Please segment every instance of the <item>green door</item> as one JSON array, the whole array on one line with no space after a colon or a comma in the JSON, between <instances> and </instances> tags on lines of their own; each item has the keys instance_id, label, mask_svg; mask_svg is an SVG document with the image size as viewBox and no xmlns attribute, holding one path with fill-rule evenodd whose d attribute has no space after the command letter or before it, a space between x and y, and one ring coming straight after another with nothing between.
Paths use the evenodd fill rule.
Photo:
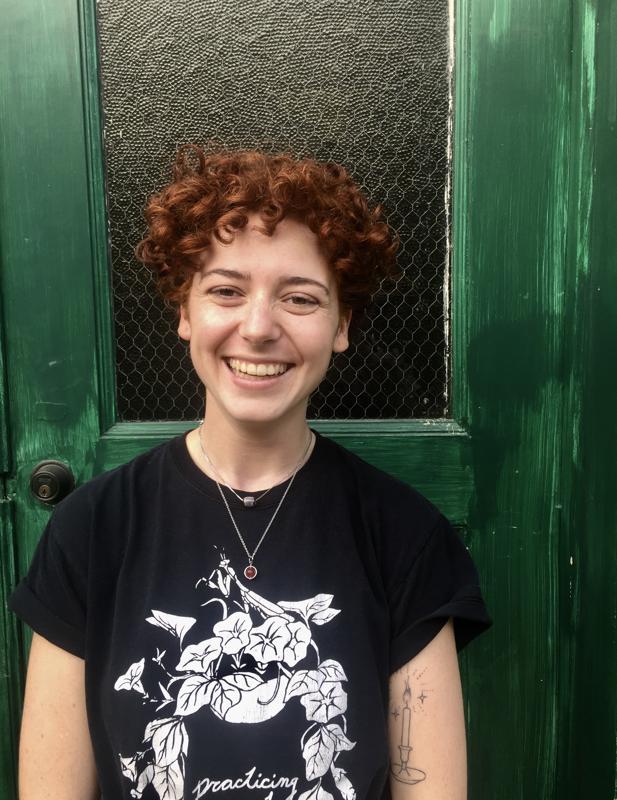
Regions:
<instances>
[{"instance_id":1,"label":"green door","mask_svg":"<svg viewBox=\"0 0 617 800\"><path fill-rule=\"evenodd\" d=\"M468 715L470 797L474 799L608 800L614 796L617 656L615 575L617 530L614 501L616 432L615 313L617 306L615 219L617 16L615 3L542 0L529 4L500 0L458 0L454 9L454 119L449 261L444 286L449 354L448 417L319 421L315 427L379 466L411 482L459 525L478 565L495 627L464 653L463 666ZM26 567L49 513L28 491L32 467L46 458L68 464L79 483L190 427L189 421L120 421L116 399L116 372L93 0L3 0L0 88L0 224L2 320L0 359L1 589L4 600ZM0 797L14 798L19 703L28 637L2 606L0 619L3 648L0 660ZM398 0L389 12L403 14L410 3Z\"/></svg>"}]
</instances>

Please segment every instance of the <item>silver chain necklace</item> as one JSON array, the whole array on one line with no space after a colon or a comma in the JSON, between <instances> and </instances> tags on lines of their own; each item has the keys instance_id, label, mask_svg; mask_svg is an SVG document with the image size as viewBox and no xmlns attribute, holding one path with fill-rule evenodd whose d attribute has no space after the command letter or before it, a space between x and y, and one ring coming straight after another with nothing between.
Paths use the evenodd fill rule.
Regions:
<instances>
[{"instance_id":1,"label":"silver chain necklace","mask_svg":"<svg viewBox=\"0 0 617 800\"><path fill-rule=\"evenodd\" d=\"M243 497L236 492L230 485L223 480L221 475L209 457L203 445L201 434L201 430L205 421L202 420L199 427L199 440L202 454L209 465L218 478L220 483L228 489L245 507L250 508L255 507L256 503L269 493L273 488L286 480L290 477L289 475L277 484L275 484L256 497L253 495L247 495Z\"/></svg>"},{"instance_id":2,"label":"silver chain necklace","mask_svg":"<svg viewBox=\"0 0 617 800\"><path fill-rule=\"evenodd\" d=\"M257 569L253 563L254 558L257 552L274 521L293 483L295 477L306 457L313 440L313 434L310 430L307 446L302 455L289 479L288 484L271 518L252 553L249 551L244 539L234 518L226 497L218 480L215 481L220 494L234 528L245 551L248 559L248 565L244 568L243 575L249 580L253 580L257 575ZM202 420L199 430L198 436L201 450L203 455L215 472L217 471L207 455L201 437ZM256 498L252 498L254 502L246 507L253 507ZM240 499L242 499L236 492L232 492ZM265 491L257 500L266 495ZM224 484L228 488L232 488ZM272 487L266 491L270 491Z\"/></svg>"}]
</instances>

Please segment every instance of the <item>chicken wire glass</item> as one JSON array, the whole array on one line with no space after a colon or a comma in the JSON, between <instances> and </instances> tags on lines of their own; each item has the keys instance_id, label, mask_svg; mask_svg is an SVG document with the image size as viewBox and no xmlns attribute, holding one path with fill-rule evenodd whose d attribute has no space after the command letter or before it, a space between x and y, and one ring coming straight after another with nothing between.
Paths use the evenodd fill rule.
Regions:
<instances>
[{"instance_id":1,"label":"chicken wire glass","mask_svg":"<svg viewBox=\"0 0 617 800\"><path fill-rule=\"evenodd\" d=\"M148 272L135 261L132 250L144 233L143 207L148 196L170 178L170 164L179 143L213 141L230 148L260 147L271 152L282 150L344 164L370 197L384 206L387 219L401 237L399 261L404 276L373 304L363 329L346 353L336 355L326 379L310 401L309 417L322 419L447 417L447 351L443 286L447 274L449 61L447 0L227 0L140 0L97 0L109 229L116 334L117 402L120 420L193 420L203 412L203 390L193 371L186 346L176 335L174 315L159 300Z\"/></svg>"}]
</instances>

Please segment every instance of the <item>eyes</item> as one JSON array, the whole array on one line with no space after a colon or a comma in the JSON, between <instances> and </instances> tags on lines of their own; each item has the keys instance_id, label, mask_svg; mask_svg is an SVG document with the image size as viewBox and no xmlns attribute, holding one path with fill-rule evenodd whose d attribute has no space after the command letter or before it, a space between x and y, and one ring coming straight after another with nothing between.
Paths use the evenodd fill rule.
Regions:
<instances>
[{"instance_id":1,"label":"eyes","mask_svg":"<svg viewBox=\"0 0 617 800\"><path fill-rule=\"evenodd\" d=\"M280 299L283 304L295 313L307 313L320 305L320 301L316 297L302 293L294 292L282 295ZM210 297L221 305L225 305L234 306L239 304L245 296L243 291L235 287L229 286L215 286L206 290L206 295Z\"/></svg>"}]
</instances>

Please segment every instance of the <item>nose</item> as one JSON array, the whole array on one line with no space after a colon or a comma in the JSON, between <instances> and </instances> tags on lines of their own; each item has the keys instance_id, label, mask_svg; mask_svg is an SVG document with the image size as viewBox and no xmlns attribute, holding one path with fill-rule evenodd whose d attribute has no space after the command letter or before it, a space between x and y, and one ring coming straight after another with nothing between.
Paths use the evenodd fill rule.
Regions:
<instances>
[{"instance_id":1,"label":"nose","mask_svg":"<svg viewBox=\"0 0 617 800\"><path fill-rule=\"evenodd\" d=\"M256 344L276 340L280 334L280 328L275 316L275 312L268 296L254 296L248 300L244 307L239 327L239 333L246 340Z\"/></svg>"}]
</instances>

